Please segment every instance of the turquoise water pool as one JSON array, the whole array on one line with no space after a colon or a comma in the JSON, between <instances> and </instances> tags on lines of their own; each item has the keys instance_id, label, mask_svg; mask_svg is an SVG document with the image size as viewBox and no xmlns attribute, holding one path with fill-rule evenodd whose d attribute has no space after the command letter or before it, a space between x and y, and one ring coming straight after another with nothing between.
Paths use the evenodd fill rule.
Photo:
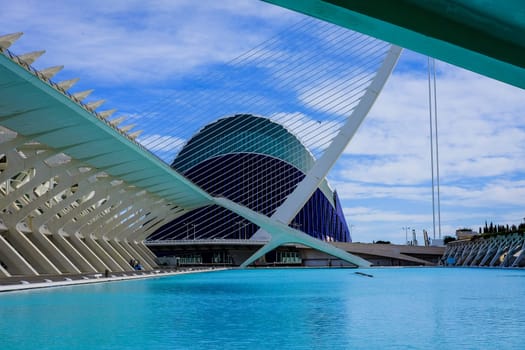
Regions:
<instances>
[{"instance_id":1,"label":"turquoise water pool","mask_svg":"<svg viewBox=\"0 0 525 350\"><path fill-rule=\"evenodd\" d=\"M355 274L355 270L341 269L298 269L238 270L176 276L155 279L0 294L0 349L519 349L524 348L525 320L525 270L418 268L400 269L370 269L361 271L372 274L373 278Z\"/></svg>"}]
</instances>

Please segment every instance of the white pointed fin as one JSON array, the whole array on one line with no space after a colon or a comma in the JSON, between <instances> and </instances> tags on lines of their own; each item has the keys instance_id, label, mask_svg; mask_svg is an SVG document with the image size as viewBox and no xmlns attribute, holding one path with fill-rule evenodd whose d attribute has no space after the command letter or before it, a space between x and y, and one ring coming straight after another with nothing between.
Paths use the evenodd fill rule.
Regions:
<instances>
[{"instance_id":1,"label":"white pointed fin","mask_svg":"<svg viewBox=\"0 0 525 350\"><path fill-rule=\"evenodd\" d=\"M41 56L45 53L45 50L40 50L42 51L36 51L17 56L17 59L27 64L27 65L31 65Z\"/></svg>"},{"instance_id":2,"label":"white pointed fin","mask_svg":"<svg viewBox=\"0 0 525 350\"><path fill-rule=\"evenodd\" d=\"M6 49L8 48L22 36L24 34L21 32L17 32L19 33L14 33L1 36L0 37L0 49Z\"/></svg>"},{"instance_id":3,"label":"white pointed fin","mask_svg":"<svg viewBox=\"0 0 525 350\"><path fill-rule=\"evenodd\" d=\"M49 80L64 68L63 64L62 66L56 66L47 68L39 71L39 73Z\"/></svg>"},{"instance_id":4,"label":"white pointed fin","mask_svg":"<svg viewBox=\"0 0 525 350\"><path fill-rule=\"evenodd\" d=\"M99 100L92 102L86 104L86 108L90 110L90 111L94 111L95 110L102 105L105 101L105 100L101 99L103 100Z\"/></svg>"},{"instance_id":5,"label":"white pointed fin","mask_svg":"<svg viewBox=\"0 0 525 350\"><path fill-rule=\"evenodd\" d=\"M102 119L106 119L108 118L112 115L118 110L116 109L110 109L112 110L101 111L103 112L98 112L99 117L104 118Z\"/></svg>"},{"instance_id":6,"label":"white pointed fin","mask_svg":"<svg viewBox=\"0 0 525 350\"><path fill-rule=\"evenodd\" d=\"M73 78L75 79L71 79L59 82L58 84L57 82L57 86L63 90L66 91L79 81L79 78Z\"/></svg>"},{"instance_id":7,"label":"white pointed fin","mask_svg":"<svg viewBox=\"0 0 525 350\"><path fill-rule=\"evenodd\" d=\"M121 130L121 131L125 133L127 132L136 126L136 124L130 124L125 126L119 129Z\"/></svg>"},{"instance_id":8,"label":"white pointed fin","mask_svg":"<svg viewBox=\"0 0 525 350\"><path fill-rule=\"evenodd\" d=\"M122 123L126 118L125 116L121 116L121 117L114 119L110 121L110 124L115 127Z\"/></svg>"},{"instance_id":9,"label":"white pointed fin","mask_svg":"<svg viewBox=\"0 0 525 350\"><path fill-rule=\"evenodd\" d=\"M88 90L87 90L73 94L72 96L75 100L79 102L83 100L91 94L94 90L92 89Z\"/></svg>"},{"instance_id":10,"label":"white pointed fin","mask_svg":"<svg viewBox=\"0 0 525 350\"><path fill-rule=\"evenodd\" d=\"M142 134L144 130L139 130L129 134L129 138L134 139L135 139Z\"/></svg>"}]
</instances>

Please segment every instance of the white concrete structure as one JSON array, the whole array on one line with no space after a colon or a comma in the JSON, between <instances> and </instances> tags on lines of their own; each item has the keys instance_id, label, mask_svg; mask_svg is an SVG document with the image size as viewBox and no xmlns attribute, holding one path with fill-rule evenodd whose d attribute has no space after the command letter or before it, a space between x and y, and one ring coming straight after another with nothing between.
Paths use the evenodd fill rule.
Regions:
<instances>
[{"instance_id":1,"label":"white concrete structure","mask_svg":"<svg viewBox=\"0 0 525 350\"><path fill-rule=\"evenodd\" d=\"M381 66L351 115L348 116L346 123L342 126L334 139L321 157L315 163L305 177L272 216L273 220L283 225L288 226L293 219L326 177L328 173L348 145L367 115L395 66L402 50L400 47L392 46L385 58ZM285 243L300 243L308 245L293 235L270 234L269 243L263 247L245 262L242 266L247 266L268 252ZM263 226L259 226L262 228L252 238L256 240L264 239L267 233L263 231Z\"/></svg>"},{"instance_id":2,"label":"white concrete structure","mask_svg":"<svg viewBox=\"0 0 525 350\"><path fill-rule=\"evenodd\" d=\"M512 234L503 234L490 237L479 237L473 240L464 240L449 242L443 255L444 261L453 261L455 266L475 266L498 267L521 267L525 266L525 234L516 233Z\"/></svg>"},{"instance_id":3,"label":"white concrete structure","mask_svg":"<svg viewBox=\"0 0 525 350\"><path fill-rule=\"evenodd\" d=\"M90 273L107 271L114 272L131 270L130 260L138 260L146 270L154 268L156 258L143 243L144 239L162 225L196 208L216 204L228 209L258 225L273 237L266 250L287 242L301 243L340 258L358 266L370 266L368 262L309 236L288 226L290 220L317 187L356 131L381 89L395 63L400 52L399 48L392 48L382 67L366 92L324 156L320 159L276 217L270 218L224 198L216 198L198 187L134 141L141 131L132 131L133 125L117 128L123 118L106 121L116 110L96 111L105 101L101 100L85 104L81 102L91 93L91 89L71 95L67 92L79 79L75 79L54 83L49 79L60 70L59 66L37 71L30 66L44 51L17 56L7 49L22 33L0 36L0 276Z\"/></svg>"}]
</instances>

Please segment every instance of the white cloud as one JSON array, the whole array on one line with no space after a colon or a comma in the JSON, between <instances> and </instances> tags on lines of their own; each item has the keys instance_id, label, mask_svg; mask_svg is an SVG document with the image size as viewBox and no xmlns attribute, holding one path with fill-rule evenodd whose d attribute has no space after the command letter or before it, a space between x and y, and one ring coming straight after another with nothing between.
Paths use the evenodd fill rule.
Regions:
<instances>
[{"instance_id":1,"label":"white cloud","mask_svg":"<svg viewBox=\"0 0 525 350\"><path fill-rule=\"evenodd\" d=\"M525 109L525 91L440 63L444 68L438 79L438 99L440 172L444 179L456 179L465 177L489 177L525 170L525 164L521 161L525 156L525 130L522 122ZM339 175L344 178L368 182L414 184L430 179L430 151L427 83L425 75L410 73L396 73L392 77L361 129L346 150L347 155L364 155L372 157L351 158L343 162L345 169Z\"/></svg>"},{"instance_id":2,"label":"white cloud","mask_svg":"<svg viewBox=\"0 0 525 350\"><path fill-rule=\"evenodd\" d=\"M197 67L215 62L227 61L264 40L273 33L274 27L284 25L298 16L278 7L255 1L198 1L99 1L95 0L82 2L55 1L52 6L43 1L23 0L2 3L3 15L0 24L4 32L24 31L26 35L12 48L17 53L48 48L48 53L37 62L37 67L64 64L69 72L82 72L82 77L86 79L91 75L96 81L120 85L131 83L138 85L147 85L153 82L163 81L171 76L189 73Z\"/></svg>"},{"instance_id":3,"label":"white cloud","mask_svg":"<svg viewBox=\"0 0 525 350\"><path fill-rule=\"evenodd\" d=\"M351 222L385 222L389 223L396 222L402 223L407 222L414 222L419 223L424 222L428 222L429 218L429 214L409 214L400 212L379 210L375 208L359 207L355 207L353 208L344 208L344 214L348 217Z\"/></svg>"},{"instance_id":4,"label":"white cloud","mask_svg":"<svg viewBox=\"0 0 525 350\"><path fill-rule=\"evenodd\" d=\"M439 62L438 96L441 190L441 217L443 234L453 234L456 228L466 226L476 230L486 220L507 224L518 223L522 213L525 190L523 179L525 172L525 130L523 119L525 108L525 91ZM363 241L389 239L400 243L404 241L404 232L399 228L407 226L430 230L432 226L430 152L427 73L405 68L394 73L371 112L354 138L331 176L346 209L348 221L356 225L354 238ZM413 54L409 54L413 67L427 58Z\"/></svg>"},{"instance_id":5,"label":"white cloud","mask_svg":"<svg viewBox=\"0 0 525 350\"><path fill-rule=\"evenodd\" d=\"M458 205L472 207L478 207L495 206L500 207L519 206L523 206L523 198L525 198L525 181L496 180L473 188L454 186L443 186L442 190L445 197L443 203L451 205Z\"/></svg>"}]
</instances>

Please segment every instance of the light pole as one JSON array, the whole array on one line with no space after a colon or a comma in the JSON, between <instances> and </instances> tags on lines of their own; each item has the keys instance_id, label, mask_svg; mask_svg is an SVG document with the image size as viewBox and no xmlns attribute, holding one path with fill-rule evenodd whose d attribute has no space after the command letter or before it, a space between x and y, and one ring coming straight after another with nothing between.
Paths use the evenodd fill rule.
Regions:
<instances>
[{"instance_id":1,"label":"light pole","mask_svg":"<svg viewBox=\"0 0 525 350\"><path fill-rule=\"evenodd\" d=\"M351 236L352 238L352 230L354 226L355 228L355 225L351 224L349 227L350 238Z\"/></svg>"},{"instance_id":2,"label":"light pole","mask_svg":"<svg viewBox=\"0 0 525 350\"><path fill-rule=\"evenodd\" d=\"M247 224L248 223L242 222L241 221L242 227L242 232L244 236L244 240L246 240L246 228L245 228Z\"/></svg>"},{"instance_id":3,"label":"light pole","mask_svg":"<svg viewBox=\"0 0 525 350\"><path fill-rule=\"evenodd\" d=\"M186 238L184 239L188 240L189 238L189 227L190 223L186 222L184 224L186 227Z\"/></svg>"},{"instance_id":4,"label":"light pole","mask_svg":"<svg viewBox=\"0 0 525 350\"><path fill-rule=\"evenodd\" d=\"M238 226L238 238L240 241L241 237L241 221L238 221L236 222Z\"/></svg>"},{"instance_id":5,"label":"light pole","mask_svg":"<svg viewBox=\"0 0 525 350\"><path fill-rule=\"evenodd\" d=\"M246 226L250 224L248 223L247 223L241 220L242 221L237 221L238 227L238 239L242 239L242 233L244 234L244 240L246 240L247 239ZM242 228L242 231L241 230Z\"/></svg>"},{"instance_id":6,"label":"light pole","mask_svg":"<svg viewBox=\"0 0 525 350\"><path fill-rule=\"evenodd\" d=\"M196 230L196 228L197 224L192 224L193 226L193 240L195 240L196 234L195 236Z\"/></svg>"},{"instance_id":7,"label":"light pole","mask_svg":"<svg viewBox=\"0 0 525 350\"><path fill-rule=\"evenodd\" d=\"M401 228L405 230L405 244L408 245L408 230L410 230L410 227L406 226L408 227L403 227Z\"/></svg>"}]
</instances>

